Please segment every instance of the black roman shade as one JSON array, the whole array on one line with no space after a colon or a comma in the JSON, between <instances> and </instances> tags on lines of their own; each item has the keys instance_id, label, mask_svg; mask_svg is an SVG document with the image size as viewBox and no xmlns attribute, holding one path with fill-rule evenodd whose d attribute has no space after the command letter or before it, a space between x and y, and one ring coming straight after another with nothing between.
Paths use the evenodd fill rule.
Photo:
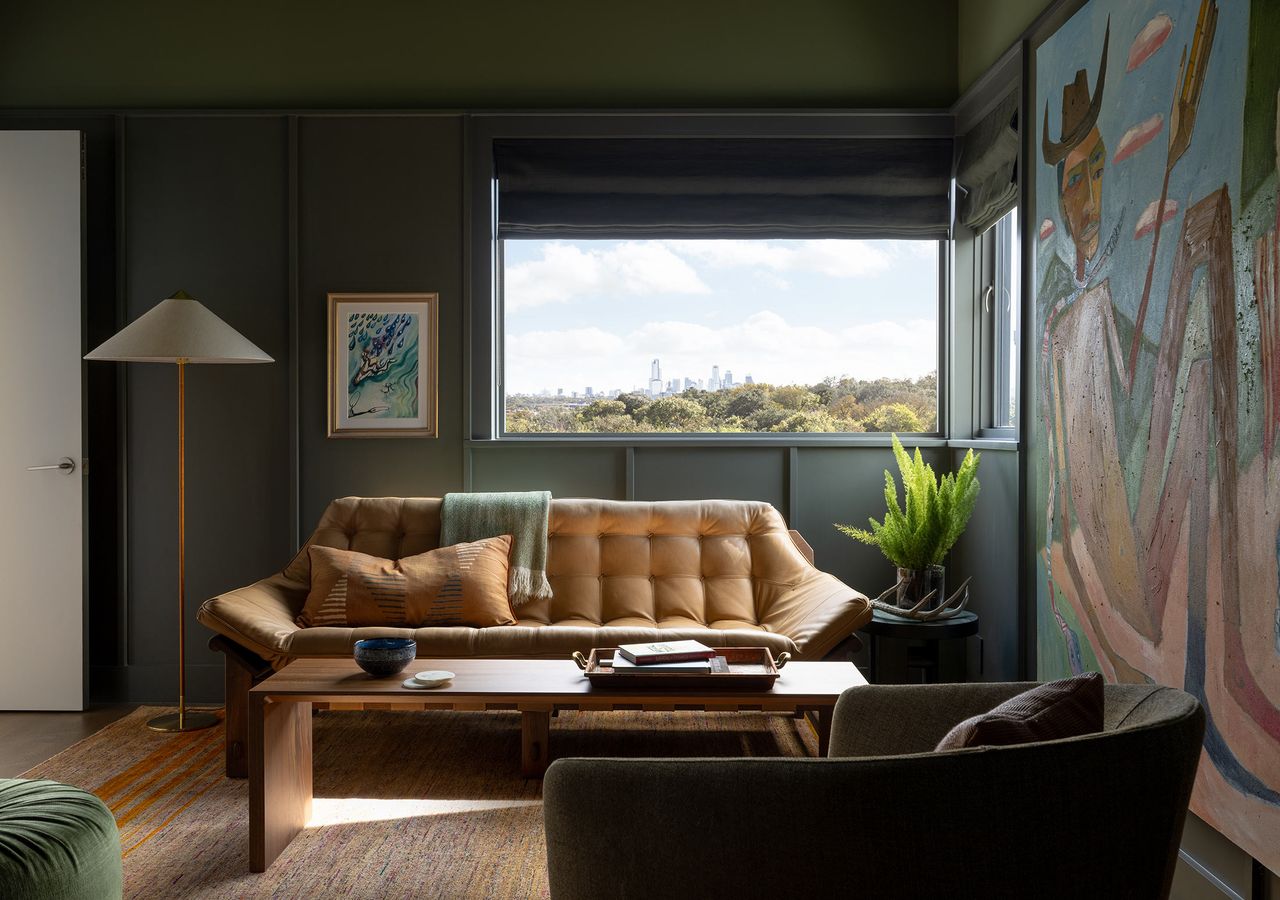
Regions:
<instances>
[{"instance_id":1,"label":"black roman shade","mask_svg":"<svg viewBox=\"0 0 1280 900\"><path fill-rule=\"evenodd\" d=\"M953 148L950 138L594 138L495 138L493 145L500 237L541 236L606 238L685 237L720 238L892 238L943 239L948 236L950 172Z\"/></svg>"},{"instance_id":2,"label":"black roman shade","mask_svg":"<svg viewBox=\"0 0 1280 900\"><path fill-rule=\"evenodd\" d=\"M1017 167L1020 141L1018 127L1019 94L1016 90L1006 96L965 135L961 142L961 153L956 179L962 189L958 220L976 233L983 232L1016 206L1018 199L1018 184Z\"/></svg>"}]
</instances>

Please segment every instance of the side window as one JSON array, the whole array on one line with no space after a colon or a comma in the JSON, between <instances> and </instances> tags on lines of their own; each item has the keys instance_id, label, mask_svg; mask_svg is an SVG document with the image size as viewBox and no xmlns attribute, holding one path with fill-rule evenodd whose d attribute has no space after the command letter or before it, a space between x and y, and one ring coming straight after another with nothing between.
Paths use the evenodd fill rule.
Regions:
<instances>
[{"instance_id":1,"label":"side window","mask_svg":"<svg viewBox=\"0 0 1280 900\"><path fill-rule=\"evenodd\" d=\"M1016 436L1018 425L1018 396L1021 335L1020 308L1020 263L1018 213L1015 208L1005 215L982 236L983 242L989 242L992 264L992 277L982 297L983 329L982 350L987 357L982 368L990 381L984 388L983 431L992 436Z\"/></svg>"}]
</instances>

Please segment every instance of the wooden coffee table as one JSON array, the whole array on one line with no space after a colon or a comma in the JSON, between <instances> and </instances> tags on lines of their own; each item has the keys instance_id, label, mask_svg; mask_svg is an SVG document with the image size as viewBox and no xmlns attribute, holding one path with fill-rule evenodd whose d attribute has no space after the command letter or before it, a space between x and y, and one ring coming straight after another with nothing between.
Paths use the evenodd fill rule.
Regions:
<instances>
[{"instance_id":1,"label":"wooden coffee table","mask_svg":"<svg viewBox=\"0 0 1280 900\"><path fill-rule=\"evenodd\" d=\"M312 802L312 707L317 702L335 709L390 709L519 710L522 718L522 774L539 778L549 764L550 719L554 710L677 710L815 712L820 756L826 756L834 705L842 690L867 683L856 667L847 662L789 662L770 691L644 690L594 689L572 660L462 659L418 659L396 678L372 679L349 660L298 659L254 687L250 693L249 751L250 759L250 868L262 873L308 822ZM402 681L428 668L452 671L456 676L450 684L429 690L404 689Z\"/></svg>"}]
</instances>

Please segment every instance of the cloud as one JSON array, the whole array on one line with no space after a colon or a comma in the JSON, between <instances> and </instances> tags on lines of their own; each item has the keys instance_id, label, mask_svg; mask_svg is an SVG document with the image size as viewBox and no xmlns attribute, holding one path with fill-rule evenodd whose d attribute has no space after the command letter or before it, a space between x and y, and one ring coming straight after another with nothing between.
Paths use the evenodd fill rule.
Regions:
<instances>
[{"instance_id":1,"label":"cloud","mask_svg":"<svg viewBox=\"0 0 1280 900\"><path fill-rule=\"evenodd\" d=\"M717 268L756 268L779 272L810 272L838 278L855 278L878 274L888 269L893 262L884 245L923 243L929 253L936 252L936 245L926 242L875 242L831 239L827 240L803 240L780 242L756 240L672 240L663 242L664 246L683 257Z\"/></svg>"},{"instance_id":2,"label":"cloud","mask_svg":"<svg viewBox=\"0 0 1280 900\"><path fill-rule=\"evenodd\" d=\"M776 312L762 311L721 327L676 320L649 322L623 335L595 328L529 332L508 337L506 371L509 392L535 392L544 388L583 392L588 384L598 391L639 388L647 381L651 359L661 359L663 380L709 377L712 365L731 370L739 383L750 373L757 382L812 384L828 376L850 375L862 378L920 376L937 368L937 326L932 319L874 322L839 328L793 325Z\"/></svg>"},{"instance_id":3,"label":"cloud","mask_svg":"<svg viewBox=\"0 0 1280 900\"><path fill-rule=\"evenodd\" d=\"M504 303L509 311L555 303L564 303L587 295L702 294L711 291L691 265L659 242L640 242L626 242L607 248L585 250L574 244L551 242L542 245L542 259L507 266L504 273Z\"/></svg>"}]
</instances>

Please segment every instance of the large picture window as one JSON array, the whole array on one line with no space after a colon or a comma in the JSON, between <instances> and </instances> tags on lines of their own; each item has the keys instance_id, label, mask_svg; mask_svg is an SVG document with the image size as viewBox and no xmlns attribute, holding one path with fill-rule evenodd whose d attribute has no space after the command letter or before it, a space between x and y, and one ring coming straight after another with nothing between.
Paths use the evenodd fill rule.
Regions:
<instances>
[{"instance_id":1,"label":"large picture window","mask_svg":"<svg viewBox=\"0 0 1280 900\"><path fill-rule=\"evenodd\" d=\"M955 121L948 114L747 114L616 114L477 115L471 119L471 262L469 430L473 439L616 436L624 442L662 435L719 439L878 433L939 434L943 346L940 317L948 302Z\"/></svg>"},{"instance_id":2,"label":"large picture window","mask_svg":"<svg viewBox=\"0 0 1280 900\"><path fill-rule=\"evenodd\" d=\"M503 239L501 249L504 431L508 434L595 434L936 432L938 383L939 243L928 240L797 239L571 239Z\"/></svg>"}]
</instances>

